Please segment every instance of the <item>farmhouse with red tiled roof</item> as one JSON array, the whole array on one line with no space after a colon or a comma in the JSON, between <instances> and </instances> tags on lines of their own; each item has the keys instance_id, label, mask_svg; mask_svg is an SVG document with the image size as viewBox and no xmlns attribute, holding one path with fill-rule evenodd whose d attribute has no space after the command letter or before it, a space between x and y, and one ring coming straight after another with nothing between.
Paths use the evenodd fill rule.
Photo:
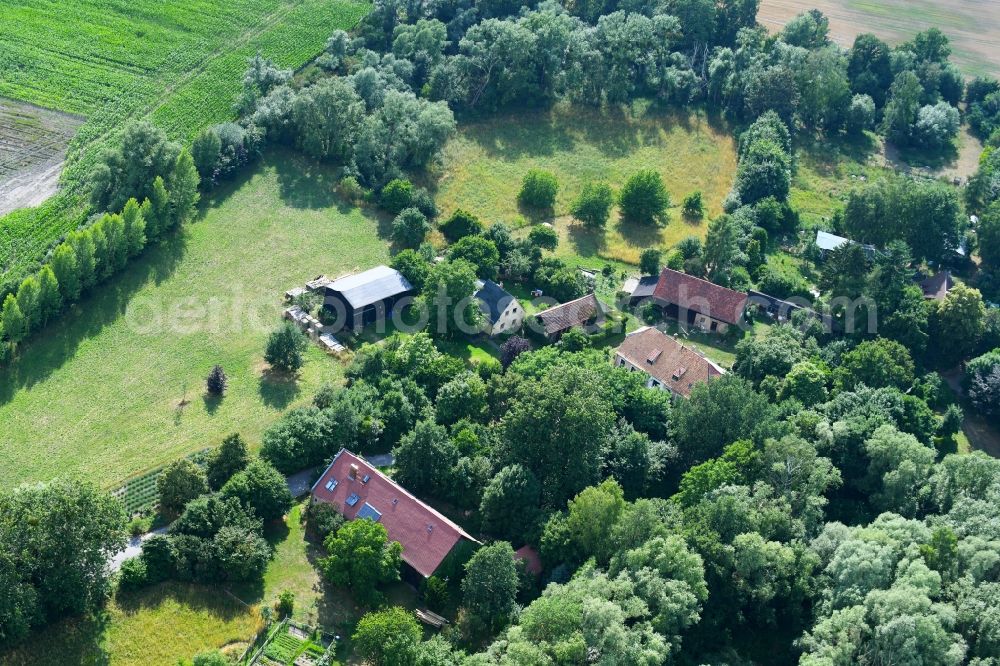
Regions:
<instances>
[{"instance_id":1,"label":"farmhouse with red tiled roof","mask_svg":"<svg viewBox=\"0 0 1000 666\"><path fill-rule=\"evenodd\" d=\"M671 391L675 395L688 398L695 384L710 381L726 373L723 369L694 350L683 345L673 338L652 327L645 327L627 335L625 339L615 352L614 364L619 367L625 367L633 371L644 372L648 377L647 386Z\"/></svg>"},{"instance_id":2,"label":"farmhouse with red tiled roof","mask_svg":"<svg viewBox=\"0 0 1000 666\"><path fill-rule=\"evenodd\" d=\"M657 281L651 297L652 301L662 308L668 316L708 332L724 333L730 325L737 325L742 321L748 298L747 294L731 290L702 279L664 267ZM645 299L633 297L633 303Z\"/></svg>"},{"instance_id":3,"label":"farmhouse with red tiled roof","mask_svg":"<svg viewBox=\"0 0 1000 666\"><path fill-rule=\"evenodd\" d=\"M479 543L455 523L408 492L360 457L342 448L313 487L312 494L315 500L333 504L346 519L367 518L379 522L385 527L390 540L399 542L403 547L402 560L424 578L431 576L461 540Z\"/></svg>"}]
</instances>

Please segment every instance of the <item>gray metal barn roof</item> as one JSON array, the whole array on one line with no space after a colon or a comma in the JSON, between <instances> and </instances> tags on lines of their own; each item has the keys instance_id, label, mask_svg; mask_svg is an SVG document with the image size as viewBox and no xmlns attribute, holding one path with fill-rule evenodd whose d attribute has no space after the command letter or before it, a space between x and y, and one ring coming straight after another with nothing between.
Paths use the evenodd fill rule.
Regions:
<instances>
[{"instance_id":1,"label":"gray metal barn roof","mask_svg":"<svg viewBox=\"0 0 1000 666\"><path fill-rule=\"evenodd\" d=\"M387 266L382 265L366 271L337 280L327 286L328 291L340 293L347 302L353 309L358 310L378 302L413 291L413 287L401 273Z\"/></svg>"},{"instance_id":2,"label":"gray metal barn roof","mask_svg":"<svg viewBox=\"0 0 1000 666\"><path fill-rule=\"evenodd\" d=\"M816 244L821 250L828 251L833 250L847 243L851 242L849 239L820 230L817 230Z\"/></svg>"}]
</instances>

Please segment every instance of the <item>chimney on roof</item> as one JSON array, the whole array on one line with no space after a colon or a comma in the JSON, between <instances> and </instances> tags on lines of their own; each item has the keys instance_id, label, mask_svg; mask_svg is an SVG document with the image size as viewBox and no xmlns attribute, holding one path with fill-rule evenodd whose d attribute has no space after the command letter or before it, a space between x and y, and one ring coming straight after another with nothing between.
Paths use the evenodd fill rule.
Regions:
<instances>
[{"instance_id":1,"label":"chimney on roof","mask_svg":"<svg viewBox=\"0 0 1000 666\"><path fill-rule=\"evenodd\" d=\"M359 468L358 468L357 464L352 463L349 468L348 477L352 480L356 480L358 475Z\"/></svg>"}]
</instances>

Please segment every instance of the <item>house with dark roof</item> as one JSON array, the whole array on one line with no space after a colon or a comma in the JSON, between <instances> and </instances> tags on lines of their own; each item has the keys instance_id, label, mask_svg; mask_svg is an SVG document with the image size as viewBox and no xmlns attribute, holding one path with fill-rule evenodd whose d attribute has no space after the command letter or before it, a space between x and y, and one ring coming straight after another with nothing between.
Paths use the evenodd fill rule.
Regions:
<instances>
[{"instance_id":1,"label":"house with dark roof","mask_svg":"<svg viewBox=\"0 0 1000 666\"><path fill-rule=\"evenodd\" d=\"M616 350L613 362L615 366L627 368L633 372L644 372L648 376L647 387L670 391L674 396L688 397L694 385L717 378L725 374L725 370L695 350L686 346L655 328L645 327L629 334Z\"/></svg>"},{"instance_id":2,"label":"house with dark roof","mask_svg":"<svg viewBox=\"0 0 1000 666\"><path fill-rule=\"evenodd\" d=\"M521 329L524 317L524 309L514 296L507 292L498 284L490 280L477 281L477 289L475 297L483 314L483 332L491 336L515 332Z\"/></svg>"},{"instance_id":3,"label":"house with dark roof","mask_svg":"<svg viewBox=\"0 0 1000 666\"><path fill-rule=\"evenodd\" d=\"M433 574L460 542L479 543L459 526L400 486L361 457L345 449L341 449L313 487L312 494L314 500L331 504L348 520L366 518L383 524L390 540L399 542L403 546L402 561L421 577L426 578Z\"/></svg>"},{"instance_id":4,"label":"house with dark roof","mask_svg":"<svg viewBox=\"0 0 1000 666\"><path fill-rule=\"evenodd\" d=\"M635 305L652 298L659 279L659 275L651 275L647 276L642 276L637 279L631 289L627 291L630 305Z\"/></svg>"},{"instance_id":5,"label":"house with dark roof","mask_svg":"<svg viewBox=\"0 0 1000 666\"><path fill-rule=\"evenodd\" d=\"M730 325L738 325L742 322L748 299L747 295L665 267L657 280L650 299L663 310L664 314L684 324L691 325L707 332L715 332L724 333Z\"/></svg>"},{"instance_id":6,"label":"house with dark roof","mask_svg":"<svg viewBox=\"0 0 1000 666\"><path fill-rule=\"evenodd\" d=\"M922 291L925 299L932 300L944 300L948 293L954 286L955 283L950 271L945 270L938 273L919 282Z\"/></svg>"},{"instance_id":7,"label":"house with dark roof","mask_svg":"<svg viewBox=\"0 0 1000 666\"><path fill-rule=\"evenodd\" d=\"M604 321L606 312L604 306L592 292L583 297L551 307L535 315L535 329L551 342L557 341L565 332L575 327L580 327L591 332Z\"/></svg>"},{"instance_id":8,"label":"house with dark roof","mask_svg":"<svg viewBox=\"0 0 1000 666\"><path fill-rule=\"evenodd\" d=\"M337 315L338 321L346 330L357 330L374 321L380 316L385 317L400 299L414 293L414 288L402 274L387 266L382 265L360 273L341 278L324 285L323 289L325 294L324 307ZM344 318L343 323L339 320L340 316Z\"/></svg>"},{"instance_id":9,"label":"house with dark roof","mask_svg":"<svg viewBox=\"0 0 1000 666\"><path fill-rule=\"evenodd\" d=\"M754 290L748 290L748 305L755 305L772 318L780 322L788 321L793 313L806 308L802 305L794 303Z\"/></svg>"}]
</instances>

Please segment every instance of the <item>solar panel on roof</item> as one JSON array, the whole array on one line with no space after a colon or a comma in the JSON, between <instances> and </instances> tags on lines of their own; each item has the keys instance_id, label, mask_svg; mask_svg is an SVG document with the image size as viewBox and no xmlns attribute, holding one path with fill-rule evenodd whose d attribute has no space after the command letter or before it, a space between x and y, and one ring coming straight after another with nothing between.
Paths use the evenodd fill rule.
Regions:
<instances>
[{"instance_id":1,"label":"solar panel on roof","mask_svg":"<svg viewBox=\"0 0 1000 666\"><path fill-rule=\"evenodd\" d=\"M381 517L381 513L369 504L365 503L356 515L356 518L368 518L375 522L379 521Z\"/></svg>"},{"instance_id":2,"label":"solar panel on roof","mask_svg":"<svg viewBox=\"0 0 1000 666\"><path fill-rule=\"evenodd\" d=\"M345 501L347 505L352 507L356 505L360 499L359 495L352 493Z\"/></svg>"}]
</instances>

